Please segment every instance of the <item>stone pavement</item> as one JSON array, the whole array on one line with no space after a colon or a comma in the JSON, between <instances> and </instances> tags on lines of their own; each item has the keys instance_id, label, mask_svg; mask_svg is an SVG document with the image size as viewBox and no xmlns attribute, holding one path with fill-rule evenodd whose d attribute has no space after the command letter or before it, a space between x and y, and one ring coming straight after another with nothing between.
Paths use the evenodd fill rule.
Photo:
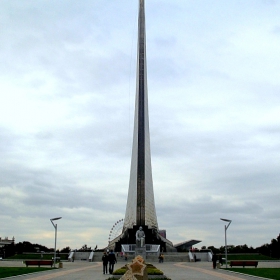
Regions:
<instances>
[{"instance_id":1,"label":"stone pavement","mask_svg":"<svg viewBox=\"0 0 280 280\"><path fill-rule=\"evenodd\" d=\"M217 280L215 279L224 280L240 280L244 279L251 280L256 278L228 272L221 269L212 270L212 262L196 262L198 263L187 262L175 263L169 262L163 263L155 263L155 266L162 270L166 276L173 280ZM52 280L50 279L59 280L104 280L108 279L110 275L103 275L102 270L102 262L96 262L76 261L74 262L64 262L62 269L31 274L13 277L5 278L11 280ZM22 262L10 261L0 261L0 267L15 266L24 266ZM280 262L260 262L258 267L280 267ZM124 262L119 262L115 265L115 269L124 265Z\"/></svg>"}]
</instances>

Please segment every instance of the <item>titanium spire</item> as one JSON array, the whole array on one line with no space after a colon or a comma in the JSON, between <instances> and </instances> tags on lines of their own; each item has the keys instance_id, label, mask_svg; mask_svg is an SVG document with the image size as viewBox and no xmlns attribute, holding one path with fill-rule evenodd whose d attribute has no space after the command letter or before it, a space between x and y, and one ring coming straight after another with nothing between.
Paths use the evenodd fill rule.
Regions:
<instances>
[{"instance_id":1,"label":"titanium spire","mask_svg":"<svg viewBox=\"0 0 280 280\"><path fill-rule=\"evenodd\" d=\"M149 226L147 228L158 229L154 198L152 174L151 162L150 143L149 125L148 106L147 70L146 59L146 41L145 18L145 4L144 0L139 0L138 31L137 69L136 86L135 114L134 119L134 128L132 154L130 176L129 188L125 218L124 223L124 229L133 228L134 225L139 226Z\"/></svg>"}]
</instances>

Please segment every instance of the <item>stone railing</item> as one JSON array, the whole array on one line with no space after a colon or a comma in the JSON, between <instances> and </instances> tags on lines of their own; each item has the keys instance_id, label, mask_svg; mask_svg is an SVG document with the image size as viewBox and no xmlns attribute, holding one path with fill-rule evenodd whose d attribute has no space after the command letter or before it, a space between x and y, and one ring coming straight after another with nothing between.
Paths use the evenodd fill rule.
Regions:
<instances>
[{"instance_id":1,"label":"stone railing","mask_svg":"<svg viewBox=\"0 0 280 280\"><path fill-rule=\"evenodd\" d=\"M122 251L126 253L130 253L135 252L136 244L122 244L121 247L122 247ZM160 245L148 244L145 245L146 251L147 253L152 252L150 253L155 253L159 252L160 248Z\"/></svg>"}]
</instances>

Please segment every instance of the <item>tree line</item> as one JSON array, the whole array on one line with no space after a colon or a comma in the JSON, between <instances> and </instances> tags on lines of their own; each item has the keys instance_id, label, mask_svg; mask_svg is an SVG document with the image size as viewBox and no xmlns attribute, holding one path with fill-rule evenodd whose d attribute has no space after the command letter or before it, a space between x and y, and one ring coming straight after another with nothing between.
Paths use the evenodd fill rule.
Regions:
<instances>
[{"instance_id":1,"label":"tree line","mask_svg":"<svg viewBox=\"0 0 280 280\"><path fill-rule=\"evenodd\" d=\"M280 259L280 233L277 238L272 239L270 243L263 244L262 246L254 248L252 247L248 247L246 244L242 245L232 246L227 246L227 250L229 254L257 253L268 256L273 258ZM0 248L0 257L5 258L13 256L16 254L22 254L23 252L36 253L42 253L40 252L50 253L55 250L52 248L48 248L45 246L38 244L33 244L27 241L23 241L25 242L13 243L4 246ZM219 254L219 253L223 254L225 251L225 246L221 246L220 248L216 248L213 246L208 247L204 246L200 249L211 249L213 253ZM85 244L79 249L75 249L78 251L92 251L93 249ZM57 253L68 253L72 250L69 246L59 250L58 248ZM97 246L93 250L97 250Z\"/></svg>"},{"instance_id":2,"label":"tree line","mask_svg":"<svg viewBox=\"0 0 280 280\"><path fill-rule=\"evenodd\" d=\"M268 256L273 258L280 259L280 235L279 233L278 237L271 240L270 244L266 243L259 247L254 248L252 247L248 247L245 243L244 245L232 246L233 245L227 246L227 250L230 255L230 253L235 254L252 253L256 253ZM225 246L221 246L220 248L216 248L213 246L209 246L207 249L211 249L213 253L219 254L220 253L224 253L225 251ZM201 249L206 249L206 247L205 246Z\"/></svg>"},{"instance_id":3,"label":"tree line","mask_svg":"<svg viewBox=\"0 0 280 280\"><path fill-rule=\"evenodd\" d=\"M24 252L33 253L42 253L42 252L46 253L50 253L54 252L54 248L49 248L43 245L37 244L31 244L33 243L27 241L23 241L23 242L16 243L12 243L4 246L0 248L0 257L5 258L7 258L13 256L17 254L23 254ZM68 253L72 250L69 246L60 250L58 249L55 251L58 253ZM88 250L91 251L91 247L87 247L87 245L83 245L80 249L77 249L77 251L84 251Z\"/></svg>"}]
</instances>

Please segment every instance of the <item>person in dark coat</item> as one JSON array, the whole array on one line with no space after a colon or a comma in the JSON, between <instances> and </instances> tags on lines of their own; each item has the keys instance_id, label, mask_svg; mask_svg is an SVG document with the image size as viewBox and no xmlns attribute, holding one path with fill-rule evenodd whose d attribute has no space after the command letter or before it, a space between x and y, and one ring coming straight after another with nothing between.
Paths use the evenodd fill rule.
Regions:
<instances>
[{"instance_id":1,"label":"person in dark coat","mask_svg":"<svg viewBox=\"0 0 280 280\"><path fill-rule=\"evenodd\" d=\"M215 252L212 257L213 267L213 269L216 269L217 260L217 256Z\"/></svg>"},{"instance_id":2,"label":"person in dark coat","mask_svg":"<svg viewBox=\"0 0 280 280\"><path fill-rule=\"evenodd\" d=\"M163 263L164 259L164 255L161 253L158 259L159 259L159 263Z\"/></svg>"},{"instance_id":3,"label":"person in dark coat","mask_svg":"<svg viewBox=\"0 0 280 280\"><path fill-rule=\"evenodd\" d=\"M108 274L108 256L106 252L105 251L102 257L103 267L103 274Z\"/></svg>"},{"instance_id":4,"label":"person in dark coat","mask_svg":"<svg viewBox=\"0 0 280 280\"><path fill-rule=\"evenodd\" d=\"M224 265L223 264L223 261L221 253L220 255L219 253L218 258L220 266Z\"/></svg>"},{"instance_id":5,"label":"person in dark coat","mask_svg":"<svg viewBox=\"0 0 280 280\"><path fill-rule=\"evenodd\" d=\"M112 274L114 270L114 264L118 262L117 261L115 254L114 254L113 250L110 250L110 253L108 254L109 268L109 273Z\"/></svg>"}]
</instances>

